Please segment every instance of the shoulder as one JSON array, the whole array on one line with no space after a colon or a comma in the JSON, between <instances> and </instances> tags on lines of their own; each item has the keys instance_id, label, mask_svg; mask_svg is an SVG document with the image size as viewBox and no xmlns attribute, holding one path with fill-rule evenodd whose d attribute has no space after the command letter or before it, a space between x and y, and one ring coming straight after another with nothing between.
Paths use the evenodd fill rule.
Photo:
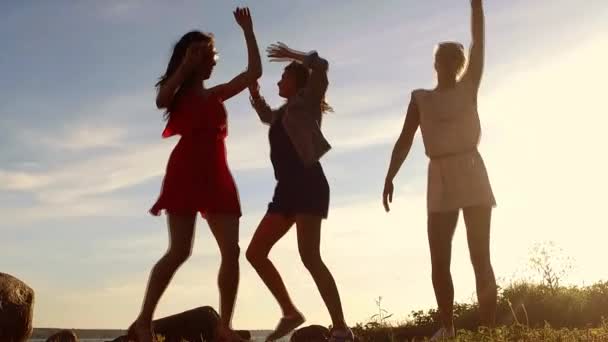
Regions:
<instances>
[{"instance_id":1,"label":"shoulder","mask_svg":"<svg viewBox=\"0 0 608 342\"><path fill-rule=\"evenodd\" d=\"M212 100L215 101L224 102L228 89L226 84L220 84L207 89L206 90L204 94L204 98Z\"/></svg>"},{"instance_id":2,"label":"shoulder","mask_svg":"<svg viewBox=\"0 0 608 342\"><path fill-rule=\"evenodd\" d=\"M432 94L432 90L422 89L416 89L411 92L411 98L410 102L416 104L420 101L422 101L431 94Z\"/></svg>"}]
</instances>

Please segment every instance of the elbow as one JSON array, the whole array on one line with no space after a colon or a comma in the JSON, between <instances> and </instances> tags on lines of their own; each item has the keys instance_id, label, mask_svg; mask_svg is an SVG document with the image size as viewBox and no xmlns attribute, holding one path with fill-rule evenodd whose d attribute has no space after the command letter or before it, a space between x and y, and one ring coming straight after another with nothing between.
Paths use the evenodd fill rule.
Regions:
<instances>
[{"instance_id":1,"label":"elbow","mask_svg":"<svg viewBox=\"0 0 608 342\"><path fill-rule=\"evenodd\" d=\"M166 100L163 98L159 96L158 96L155 101L157 109L166 109L168 108L168 104Z\"/></svg>"},{"instance_id":2,"label":"elbow","mask_svg":"<svg viewBox=\"0 0 608 342\"><path fill-rule=\"evenodd\" d=\"M326 59L320 58L320 66L323 71L323 72L327 72L329 68L329 63Z\"/></svg>"},{"instance_id":3,"label":"elbow","mask_svg":"<svg viewBox=\"0 0 608 342\"><path fill-rule=\"evenodd\" d=\"M411 147L413 140L408 137L402 136L397 141L395 145L395 151L400 155L401 155L408 152Z\"/></svg>"},{"instance_id":4,"label":"elbow","mask_svg":"<svg viewBox=\"0 0 608 342\"><path fill-rule=\"evenodd\" d=\"M329 63L326 59L319 57L318 57L315 63L315 65L316 69L324 73L327 73L329 68Z\"/></svg>"},{"instance_id":5,"label":"elbow","mask_svg":"<svg viewBox=\"0 0 608 342\"><path fill-rule=\"evenodd\" d=\"M319 56L317 52L315 51L310 51L306 56L303 61L304 64L308 67L315 70L323 72L327 72L329 67L329 64L327 60Z\"/></svg>"},{"instance_id":6,"label":"elbow","mask_svg":"<svg viewBox=\"0 0 608 342\"><path fill-rule=\"evenodd\" d=\"M248 68L247 72L248 76L248 80L250 84L251 83L261 78L263 72L261 64L257 65L255 65L251 68Z\"/></svg>"},{"instance_id":7,"label":"elbow","mask_svg":"<svg viewBox=\"0 0 608 342\"><path fill-rule=\"evenodd\" d=\"M252 73L251 78L252 76L252 82L258 80L262 75L262 70L261 68L257 68L253 70Z\"/></svg>"}]
</instances>

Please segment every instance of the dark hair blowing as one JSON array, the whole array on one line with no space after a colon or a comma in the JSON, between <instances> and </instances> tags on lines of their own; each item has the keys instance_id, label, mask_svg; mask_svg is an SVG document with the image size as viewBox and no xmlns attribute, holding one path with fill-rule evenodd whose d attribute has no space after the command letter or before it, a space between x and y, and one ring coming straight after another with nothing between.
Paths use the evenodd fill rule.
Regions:
<instances>
[{"instance_id":1,"label":"dark hair blowing","mask_svg":"<svg viewBox=\"0 0 608 342\"><path fill-rule=\"evenodd\" d=\"M296 85L296 89L299 90L306 86L310 77L310 70L302 64L294 61L287 65L284 70L293 74L295 79ZM322 99L320 104L322 113L326 113L329 112L333 112L333 108L323 99Z\"/></svg>"},{"instance_id":2,"label":"dark hair blowing","mask_svg":"<svg viewBox=\"0 0 608 342\"><path fill-rule=\"evenodd\" d=\"M175 44L168 64L165 72L159 79L155 86L158 89L176 72L185 57L189 47L194 43L204 42L213 43L213 36L199 31L190 31L182 36ZM192 81L191 79L185 79L183 85L178 90L175 97L176 99L180 94L180 90L190 85ZM165 118L168 119L170 115L170 105L165 114Z\"/></svg>"}]
</instances>

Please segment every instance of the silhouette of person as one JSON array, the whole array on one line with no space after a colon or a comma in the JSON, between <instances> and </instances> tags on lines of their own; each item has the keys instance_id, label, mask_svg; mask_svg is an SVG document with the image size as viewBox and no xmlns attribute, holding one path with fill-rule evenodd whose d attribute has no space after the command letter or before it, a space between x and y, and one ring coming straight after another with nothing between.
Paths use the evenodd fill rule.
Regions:
<instances>
[{"instance_id":1,"label":"silhouette of person","mask_svg":"<svg viewBox=\"0 0 608 342\"><path fill-rule=\"evenodd\" d=\"M162 210L166 211L170 238L169 249L152 269L140 314L129 330L129 337L140 342L152 342L152 317L158 302L176 271L191 254L197 212L205 218L219 246L222 259L218 277L220 297L220 318L217 330L218 338L227 341L238 341L243 340L230 328L239 280L239 250L238 239L241 211L237 190L226 161L225 139L227 135L227 115L223 102L238 94L261 76L262 70L259 52L254 34L251 16L248 8L237 8L234 12L235 20L243 30L248 50L248 68L228 82L207 88L204 83L210 78L217 59L213 36L196 31L186 33L175 45L166 71L157 84L156 104L159 109L165 109L168 121L162 137L181 136L169 159L160 196L150 211L157 216Z\"/></svg>"},{"instance_id":2,"label":"silhouette of person","mask_svg":"<svg viewBox=\"0 0 608 342\"><path fill-rule=\"evenodd\" d=\"M296 309L278 272L267 256L276 242L283 237L295 222L300 256L302 261L311 274L329 311L334 327L330 335L331 341L352 341L352 334L346 324L338 291L333 277L321 258L320 249L321 223L328 215L330 189L319 159L331 148L321 132L322 113L332 110L324 99L328 84L328 62L315 52L305 53L294 50L279 42L267 49L271 61L292 61L285 68L281 79L278 83L279 95L287 101L276 110L272 110L260 95L257 81L250 86L251 101L262 122L269 125L270 157L277 182L272 200L249 245L246 256L280 305L283 315L274 331L267 340L272 341L285 336L305 321L304 316Z\"/></svg>"},{"instance_id":3,"label":"silhouette of person","mask_svg":"<svg viewBox=\"0 0 608 342\"><path fill-rule=\"evenodd\" d=\"M475 271L477 292L483 325L494 326L496 307L496 283L490 259L490 230L491 214L495 201L484 162L477 149L481 132L477 106L478 91L482 75L484 60L484 14L481 0L470 0L472 15L472 41L467 68L463 45L453 42L443 42L438 45L435 56L435 66L438 84L434 90L413 90L402 131L394 147L383 190L383 203L387 213L394 194L393 180L408 154L416 131L420 127L426 152L429 159L427 199L428 215L428 234L432 266L432 280L439 309L442 327L432 338L437 339L454 336L453 313L454 292L450 270L452 240L460 210L463 211L471 260Z\"/></svg>"}]
</instances>

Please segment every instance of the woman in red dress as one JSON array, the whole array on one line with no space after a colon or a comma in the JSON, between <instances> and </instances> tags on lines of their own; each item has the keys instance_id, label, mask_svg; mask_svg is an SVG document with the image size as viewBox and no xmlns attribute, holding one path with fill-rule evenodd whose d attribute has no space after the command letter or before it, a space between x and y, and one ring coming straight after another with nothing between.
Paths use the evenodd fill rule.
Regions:
<instances>
[{"instance_id":1,"label":"woman in red dress","mask_svg":"<svg viewBox=\"0 0 608 342\"><path fill-rule=\"evenodd\" d=\"M204 84L211 74L216 62L216 53L212 36L196 31L188 32L176 44L166 71L157 84L158 93L156 101L158 109L165 109L168 122L162 135L166 138L175 135L182 136L170 156L160 196L149 212L158 216L162 210L166 211L170 238L169 249L152 269L140 314L129 330L129 339L141 342L153 342L153 336L151 324L156 305L177 269L191 254L197 212L201 214L207 221L220 249L222 259L218 279L220 298L220 319L216 335L218 341L237 341L241 340L231 328L231 322L239 280L239 259L238 232L241 213L237 190L226 161L225 138L227 134L227 118L223 102L239 93L262 75L261 63L250 14L247 8L237 8L233 16L244 31L248 52L248 68L227 83L208 88Z\"/></svg>"}]
</instances>

